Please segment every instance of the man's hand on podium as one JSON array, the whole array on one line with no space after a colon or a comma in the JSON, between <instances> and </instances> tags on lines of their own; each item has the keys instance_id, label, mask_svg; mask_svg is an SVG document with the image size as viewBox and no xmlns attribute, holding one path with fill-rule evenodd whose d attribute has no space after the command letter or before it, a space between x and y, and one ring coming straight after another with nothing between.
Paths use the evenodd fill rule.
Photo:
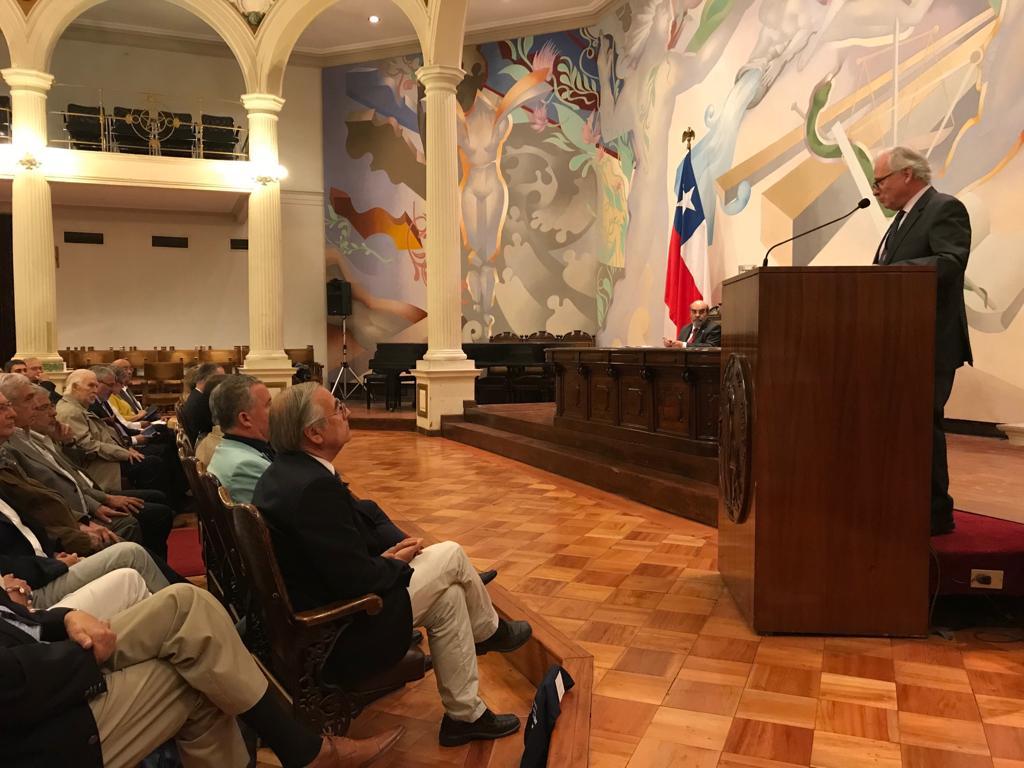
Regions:
<instances>
[{"instance_id":1,"label":"man's hand on podium","mask_svg":"<svg viewBox=\"0 0 1024 768\"><path fill-rule=\"evenodd\" d=\"M663 337L663 343L665 347L670 348L681 348L684 346L683 342L665 337Z\"/></svg>"}]
</instances>

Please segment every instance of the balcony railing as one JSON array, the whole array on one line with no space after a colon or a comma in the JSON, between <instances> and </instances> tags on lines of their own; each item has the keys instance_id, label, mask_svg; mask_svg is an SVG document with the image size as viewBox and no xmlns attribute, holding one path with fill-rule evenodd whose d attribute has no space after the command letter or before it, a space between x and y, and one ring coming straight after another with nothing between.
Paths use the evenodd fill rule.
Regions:
<instances>
[{"instance_id":1,"label":"balcony railing","mask_svg":"<svg viewBox=\"0 0 1024 768\"><path fill-rule=\"evenodd\" d=\"M80 98L89 94L74 86L57 86L49 97L50 104L59 103L62 107L50 112L50 145L80 150L142 155L232 160L247 159L247 139L243 121L237 118L242 106L236 102L216 101L212 103L184 96L179 103L174 97L151 93L116 95L93 90L95 101ZM190 101L196 105L194 111L185 111Z\"/></svg>"}]
</instances>

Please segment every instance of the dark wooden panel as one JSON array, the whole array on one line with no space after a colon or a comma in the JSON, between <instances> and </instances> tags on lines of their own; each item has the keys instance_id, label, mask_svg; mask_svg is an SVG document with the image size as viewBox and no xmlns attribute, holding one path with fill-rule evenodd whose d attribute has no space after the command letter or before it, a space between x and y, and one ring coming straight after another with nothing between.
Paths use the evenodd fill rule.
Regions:
<instances>
[{"instance_id":1,"label":"dark wooden panel","mask_svg":"<svg viewBox=\"0 0 1024 768\"><path fill-rule=\"evenodd\" d=\"M691 432L691 386L684 381L679 371L671 370L659 370L656 374L654 382L656 412L655 431L680 436L688 436Z\"/></svg>"},{"instance_id":2,"label":"dark wooden panel","mask_svg":"<svg viewBox=\"0 0 1024 768\"><path fill-rule=\"evenodd\" d=\"M558 415L563 415L571 418L586 419L588 411L588 389L587 370L576 365L562 366L560 373L556 373L557 391L561 393L561 398L557 411Z\"/></svg>"},{"instance_id":3,"label":"dark wooden panel","mask_svg":"<svg viewBox=\"0 0 1024 768\"><path fill-rule=\"evenodd\" d=\"M610 365L590 365L589 388L590 420L600 423L618 425L618 389L617 372Z\"/></svg>"},{"instance_id":4,"label":"dark wooden panel","mask_svg":"<svg viewBox=\"0 0 1024 768\"><path fill-rule=\"evenodd\" d=\"M624 365L619 367L620 372L618 376L619 422L621 426L651 431L654 427L654 422L652 405L653 397L652 372L640 366Z\"/></svg>"},{"instance_id":5,"label":"dark wooden panel","mask_svg":"<svg viewBox=\"0 0 1024 768\"><path fill-rule=\"evenodd\" d=\"M928 526L935 297L935 270L922 267L864 268L767 268L726 281L722 368L732 354L757 352L753 359L752 516L740 527L721 520L721 567L727 583L756 630L763 632L913 635L927 633ZM754 551L752 606L750 596L750 552Z\"/></svg>"}]
</instances>

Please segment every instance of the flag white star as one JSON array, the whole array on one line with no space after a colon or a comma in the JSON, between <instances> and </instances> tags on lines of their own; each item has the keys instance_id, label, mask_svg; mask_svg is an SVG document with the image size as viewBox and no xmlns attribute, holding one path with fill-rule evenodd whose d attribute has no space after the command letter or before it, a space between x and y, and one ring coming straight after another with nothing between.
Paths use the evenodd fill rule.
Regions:
<instances>
[{"instance_id":1,"label":"flag white star","mask_svg":"<svg viewBox=\"0 0 1024 768\"><path fill-rule=\"evenodd\" d=\"M693 187L688 190L684 190L682 199L677 203L677 207L682 207L684 211L689 210L696 211L692 201L692 197L697 187Z\"/></svg>"}]
</instances>

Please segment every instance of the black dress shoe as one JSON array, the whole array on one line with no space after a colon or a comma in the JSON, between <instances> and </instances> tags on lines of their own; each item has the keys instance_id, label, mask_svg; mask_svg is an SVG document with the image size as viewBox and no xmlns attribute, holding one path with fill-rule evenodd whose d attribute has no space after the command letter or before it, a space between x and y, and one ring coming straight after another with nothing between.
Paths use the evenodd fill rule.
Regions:
<instances>
[{"instance_id":1,"label":"black dress shoe","mask_svg":"<svg viewBox=\"0 0 1024 768\"><path fill-rule=\"evenodd\" d=\"M932 524L930 535L933 536L940 536L952 533L955 529L955 522L950 521L950 522L942 524Z\"/></svg>"},{"instance_id":2,"label":"black dress shoe","mask_svg":"<svg viewBox=\"0 0 1024 768\"><path fill-rule=\"evenodd\" d=\"M519 731L520 725L519 718L513 714L495 714L488 709L475 722L466 722L454 720L445 715L442 720L439 733L439 745L446 747L453 747L462 745L474 740L497 739Z\"/></svg>"},{"instance_id":3,"label":"black dress shoe","mask_svg":"<svg viewBox=\"0 0 1024 768\"><path fill-rule=\"evenodd\" d=\"M526 643L532 634L532 629L527 621L508 621L500 618L498 628L490 638L476 644L476 655L480 656L492 651L503 653L508 653L516 650Z\"/></svg>"},{"instance_id":4,"label":"black dress shoe","mask_svg":"<svg viewBox=\"0 0 1024 768\"><path fill-rule=\"evenodd\" d=\"M486 585L495 579L497 575L497 570L493 569L488 570L479 572L479 576L483 584Z\"/></svg>"},{"instance_id":5,"label":"black dress shoe","mask_svg":"<svg viewBox=\"0 0 1024 768\"><path fill-rule=\"evenodd\" d=\"M423 635L421 631L417 629L413 629L411 636L411 646L418 646L423 639Z\"/></svg>"}]
</instances>

